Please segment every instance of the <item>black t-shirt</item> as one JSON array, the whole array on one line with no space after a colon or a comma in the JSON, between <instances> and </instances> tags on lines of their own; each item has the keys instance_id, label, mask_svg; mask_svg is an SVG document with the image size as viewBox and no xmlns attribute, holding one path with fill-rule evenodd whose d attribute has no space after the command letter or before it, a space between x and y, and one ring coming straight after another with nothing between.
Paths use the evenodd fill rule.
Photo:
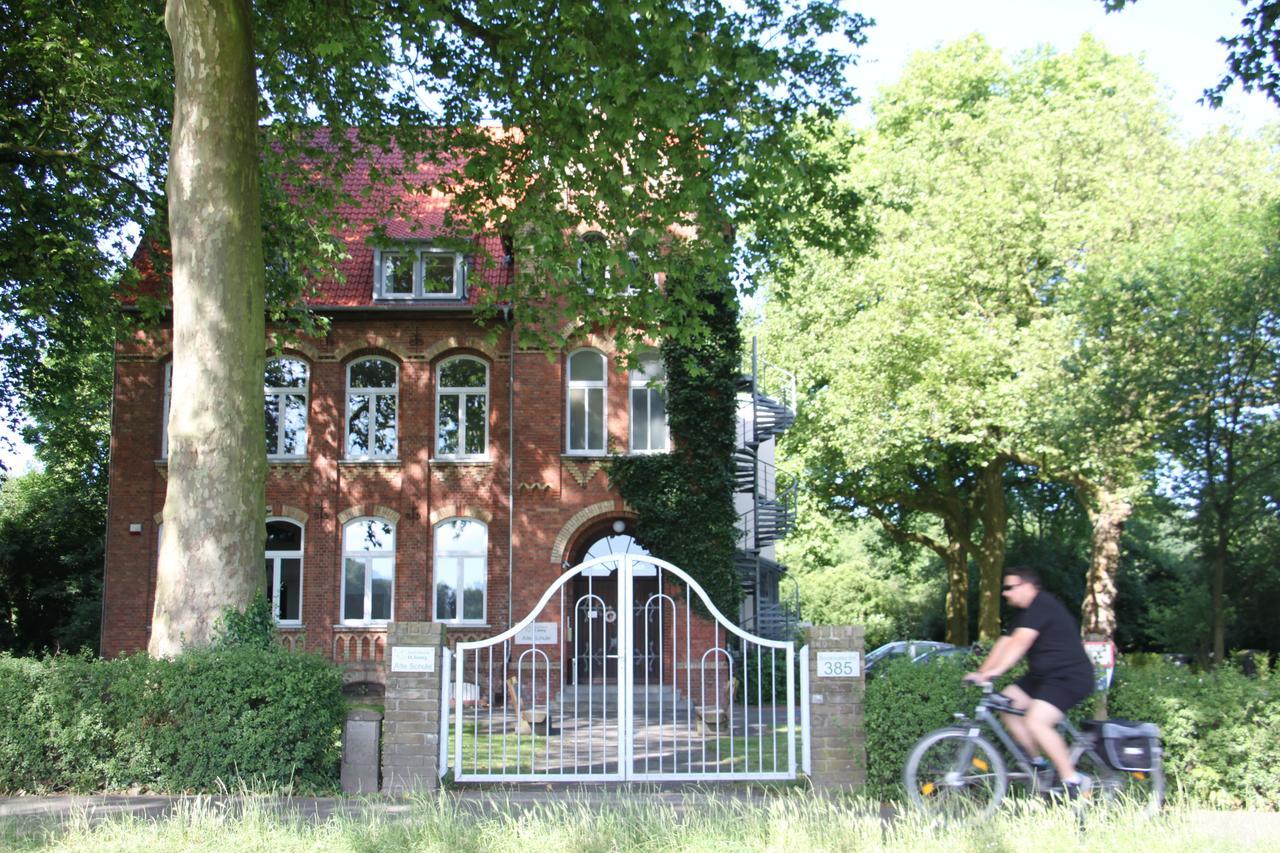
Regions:
<instances>
[{"instance_id":1,"label":"black t-shirt","mask_svg":"<svg viewBox=\"0 0 1280 853\"><path fill-rule=\"evenodd\" d=\"M1092 680L1093 674L1092 665L1085 651L1080 637L1078 625L1065 606L1058 599L1041 590L1026 609L1022 611L1014 627L1033 629L1039 633L1026 655L1030 674L1039 678L1073 678L1082 677Z\"/></svg>"}]
</instances>

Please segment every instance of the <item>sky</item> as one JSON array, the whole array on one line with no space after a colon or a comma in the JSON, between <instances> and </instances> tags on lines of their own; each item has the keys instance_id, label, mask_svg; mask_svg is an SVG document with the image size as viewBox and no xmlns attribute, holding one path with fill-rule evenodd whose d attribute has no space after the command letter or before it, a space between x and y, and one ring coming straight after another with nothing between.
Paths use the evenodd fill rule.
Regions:
<instances>
[{"instance_id":1,"label":"sky","mask_svg":"<svg viewBox=\"0 0 1280 853\"><path fill-rule=\"evenodd\" d=\"M1107 14L1099 0L845 0L845 8L876 20L851 79L864 98L851 117L861 127L872 121L870 102L879 88L898 79L911 55L977 32L1010 57L1044 43L1062 52L1070 51L1086 32L1095 36L1113 52L1138 56L1165 88L1185 134L1196 137L1227 123L1251 134L1267 123L1280 121L1280 109L1258 93L1246 94L1236 86L1227 94L1223 108L1216 110L1197 103L1204 89L1218 82L1226 70L1226 48L1217 42L1220 36L1239 34L1244 9L1239 0L1137 0L1120 12Z\"/></svg>"},{"instance_id":2,"label":"sky","mask_svg":"<svg viewBox=\"0 0 1280 853\"><path fill-rule=\"evenodd\" d=\"M1205 88L1218 82L1225 70L1226 49L1216 39L1242 31L1239 22L1244 9L1238 0L1138 0L1119 13L1105 14L1101 0L845 0L845 7L877 21L850 77L864 101L853 110L852 121L863 127L873 120L870 104L879 88L898 79L912 54L979 32L993 45L1011 56L1045 43L1062 52L1070 51L1084 33L1091 33L1115 53L1138 55L1166 89L1170 105L1188 136L1198 136L1226 123L1252 134L1266 124L1280 121L1280 109L1258 94L1245 94L1236 86L1227 94L1223 109L1214 110L1197 102ZM15 439L14 450L0 445L0 455L12 473L21 473L31 464L32 453L1 427L0 435Z\"/></svg>"}]
</instances>

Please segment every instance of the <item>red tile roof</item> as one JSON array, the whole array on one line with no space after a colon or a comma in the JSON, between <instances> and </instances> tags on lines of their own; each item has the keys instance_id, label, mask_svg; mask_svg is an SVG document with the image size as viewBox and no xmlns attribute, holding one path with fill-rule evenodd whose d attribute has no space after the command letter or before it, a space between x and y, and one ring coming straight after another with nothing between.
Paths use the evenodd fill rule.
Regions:
<instances>
[{"instance_id":1,"label":"red tile roof","mask_svg":"<svg viewBox=\"0 0 1280 853\"><path fill-rule=\"evenodd\" d=\"M424 161L406 178L400 152L370 148L370 154L357 160L345 175L342 190L347 199L334 211L343 225L335 234L345 244L347 257L337 265L341 276L316 282L318 293L307 301L314 306L370 306L376 304L373 297L374 279L373 252L376 241L385 235L385 241L428 241L445 236L444 216L452 198L438 191L411 189L431 186L451 164L439 165ZM474 304L480 289L509 283L514 266L506 260L498 233L469 237L474 250L468 253L467 299ZM159 297L167 295L170 285L168 272L157 270L152 253L167 255L169 251L144 239L133 260L142 278L136 292ZM380 180L371 177L371 171L391 178ZM406 301L398 299L392 306L403 306ZM323 147L332 150L333 146L323 143Z\"/></svg>"}]
</instances>

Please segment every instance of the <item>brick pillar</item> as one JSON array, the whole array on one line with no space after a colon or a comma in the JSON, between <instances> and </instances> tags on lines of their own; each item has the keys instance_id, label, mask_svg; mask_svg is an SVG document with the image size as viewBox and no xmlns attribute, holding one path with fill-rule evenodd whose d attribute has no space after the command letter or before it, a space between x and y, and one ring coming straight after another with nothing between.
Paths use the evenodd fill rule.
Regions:
<instances>
[{"instance_id":1,"label":"brick pillar","mask_svg":"<svg viewBox=\"0 0 1280 853\"><path fill-rule=\"evenodd\" d=\"M445 627L440 623L407 622L390 624L387 635L385 708L382 736L382 781L384 794L400 795L410 791L432 791L439 787L440 714L442 667L442 651L445 645Z\"/></svg>"},{"instance_id":2,"label":"brick pillar","mask_svg":"<svg viewBox=\"0 0 1280 853\"><path fill-rule=\"evenodd\" d=\"M816 789L860 788L866 782L866 759L864 721L864 628L857 626L813 626L804 630L809 649L810 716L812 769L811 780ZM849 653L857 653L857 667L850 667Z\"/></svg>"}]
</instances>

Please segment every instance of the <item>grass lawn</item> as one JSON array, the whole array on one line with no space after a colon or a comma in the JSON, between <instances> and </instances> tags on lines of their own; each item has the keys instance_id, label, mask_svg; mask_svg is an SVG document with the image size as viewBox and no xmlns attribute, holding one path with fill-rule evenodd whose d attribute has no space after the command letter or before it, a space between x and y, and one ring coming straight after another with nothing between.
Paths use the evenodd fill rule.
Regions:
<instances>
[{"instance_id":1,"label":"grass lawn","mask_svg":"<svg viewBox=\"0 0 1280 853\"><path fill-rule=\"evenodd\" d=\"M1238 851L1276 849L1275 823L1237 814L1175 810L1151 821L1119 809L1086 814L1083 820L1068 808L1026 803L984 825L933 829L908 814L884 821L876 804L861 799L820 797L806 791L785 791L757 803L725 798L711 793L687 796L683 808L642 798L602 803L571 794L535 805L515 805L496 793L492 804L459 803L450 794L418 798L394 814L374 804L365 815L316 822L276 812L251 796L239 811L205 801L185 802L174 817L160 820L120 819L91 824L82 816L61 827L0 823L0 848L22 850L77 850L129 851L174 850L296 851L561 851L666 850L869 851L1064 851Z\"/></svg>"},{"instance_id":2,"label":"grass lawn","mask_svg":"<svg viewBox=\"0 0 1280 853\"><path fill-rule=\"evenodd\" d=\"M488 726L468 720L462 725L462 748L459 769L466 774L533 773L562 767L566 772L599 772L605 764L616 768L618 749L615 726L613 737L609 737L602 728L587 738L576 739L552 729L549 736L544 728L536 728L531 734L506 730L490 731ZM647 745L643 737L636 742L637 767L646 772L671 772L678 763L681 769L692 767L705 774L737 772L785 772L788 766L787 729L782 726L775 735L706 738L680 733L664 739L654 738ZM449 750L455 749L455 729L450 731Z\"/></svg>"}]
</instances>

